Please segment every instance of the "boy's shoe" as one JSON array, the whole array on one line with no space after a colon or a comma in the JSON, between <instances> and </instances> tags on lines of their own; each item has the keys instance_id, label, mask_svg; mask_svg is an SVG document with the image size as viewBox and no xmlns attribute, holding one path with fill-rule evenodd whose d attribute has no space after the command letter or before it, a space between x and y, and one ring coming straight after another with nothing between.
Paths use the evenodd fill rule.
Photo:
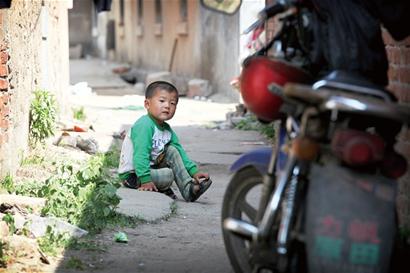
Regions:
<instances>
[{"instance_id":1,"label":"boy's shoe","mask_svg":"<svg viewBox=\"0 0 410 273\"><path fill-rule=\"evenodd\" d=\"M198 184L196 183L192 183L190 188L191 198L189 201L191 202L195 202L211 185L212 184L212 180L209 178L205 180ZM196 191L194 190L195 186L199 186L199 189Z\"/></svg>"},{"instance_id":2,"label":"boy's shoe","mask_svg":"<svg viewBox=\"0 0 410 273\"><path fill-rule=\"evenodd\" d=\"M138 189L141 185L137 177L134 173L131 173L127 179L127 180L122 181L123 186L129 188L134 189Z\"/></svg>"}]
</instances>

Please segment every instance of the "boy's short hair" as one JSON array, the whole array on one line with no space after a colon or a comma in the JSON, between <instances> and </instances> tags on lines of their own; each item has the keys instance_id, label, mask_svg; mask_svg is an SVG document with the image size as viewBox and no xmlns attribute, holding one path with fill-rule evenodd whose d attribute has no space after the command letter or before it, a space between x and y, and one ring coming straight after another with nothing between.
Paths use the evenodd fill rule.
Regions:
<instances>
[{"instance_id":1,"label":"boy's short hair","mask_svg":"<svg viewBox=\"0 0 410 273\"><path fill-rule=\"evenodd\" d=\"M176 92L178 96L178 91L176 87L172 84L168 82L164 81L154 81L147 86L145 92L145 98L148 99L153 97L155 93L156 90L159 89L164 90L170 93Z\"/></svg>"}]
</instances>

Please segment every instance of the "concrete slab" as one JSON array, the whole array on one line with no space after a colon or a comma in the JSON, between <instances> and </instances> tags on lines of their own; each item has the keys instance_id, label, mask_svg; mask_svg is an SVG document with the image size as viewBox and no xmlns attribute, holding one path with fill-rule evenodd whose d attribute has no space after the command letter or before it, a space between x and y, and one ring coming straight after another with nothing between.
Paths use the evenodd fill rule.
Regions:
<instances>
[{"instance_id":1,"label":"concrete slab","mask_svg":"<svg viewBox=\"0 0 410 273\"><path fill-rule=\"evenodd\" d=\"M171 212L171 206L174 201L166 195L154 192L147 192L130 189L122 187L117 190L117 193L122 199L117 210L120 213L133 217L138 217L145 220L150 222L158 220L170 214Z\"/></svg>"}]
</instances>

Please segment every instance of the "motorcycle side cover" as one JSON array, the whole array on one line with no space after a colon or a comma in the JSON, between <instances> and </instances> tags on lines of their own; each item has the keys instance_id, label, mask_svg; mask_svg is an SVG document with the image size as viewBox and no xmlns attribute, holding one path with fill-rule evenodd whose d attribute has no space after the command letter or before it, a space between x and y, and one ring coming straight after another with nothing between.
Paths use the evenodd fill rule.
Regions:
<instances>
[{"instance_id":1,"label":"motorcycle side cover","mask_svg":"<svg viewBox=\"0 0 410 273\"><path fill-rule=\"evenodd\" d=\"M385 272L389 272L390 262L396 229L395 206L397 187L397 182L384 177L359 173L333 164L328 164L324 166L314 165L311 171L307 200L306 225L306 239L308 254L308 267L310 273Z\"/></svg>"}]
</instances>

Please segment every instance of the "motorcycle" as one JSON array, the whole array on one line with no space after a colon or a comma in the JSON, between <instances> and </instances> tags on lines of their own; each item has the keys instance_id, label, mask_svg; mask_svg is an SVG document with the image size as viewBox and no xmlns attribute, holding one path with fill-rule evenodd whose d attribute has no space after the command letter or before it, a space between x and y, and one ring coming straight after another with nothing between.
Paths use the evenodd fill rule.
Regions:
<instances>
[{"instance_id":1,"label":"motorcycle","mask_svg":"<svg viewBox=\"0 0 410 273\"><path fill-rule=\"evenodd\" d=\"M239 84L245 106L263 122L273 122L277 132L276 142L272 149L268 148L257 149L242 155L231 167L233 174L223 198L222 217L223 239L228 256L235 272L345 272L398 272L395 263L399 241L396 209L397 179L406 172L407 163L404 157L394 150L395 139L401 128L410 125L410 108L398 103L390 92L360 76L344 71L334 71L321 78L312 77L309 72L309 12L296 1L276 1L277 3L262 10L259 19L248 31L257 28L270 18L280 15L281 29L264 47L244 61ZM235 13L242 1L200 0L205 7L222 12ZM266 53L273 48L279 49L269 58Z\"/></svg>"}]
</instances>

